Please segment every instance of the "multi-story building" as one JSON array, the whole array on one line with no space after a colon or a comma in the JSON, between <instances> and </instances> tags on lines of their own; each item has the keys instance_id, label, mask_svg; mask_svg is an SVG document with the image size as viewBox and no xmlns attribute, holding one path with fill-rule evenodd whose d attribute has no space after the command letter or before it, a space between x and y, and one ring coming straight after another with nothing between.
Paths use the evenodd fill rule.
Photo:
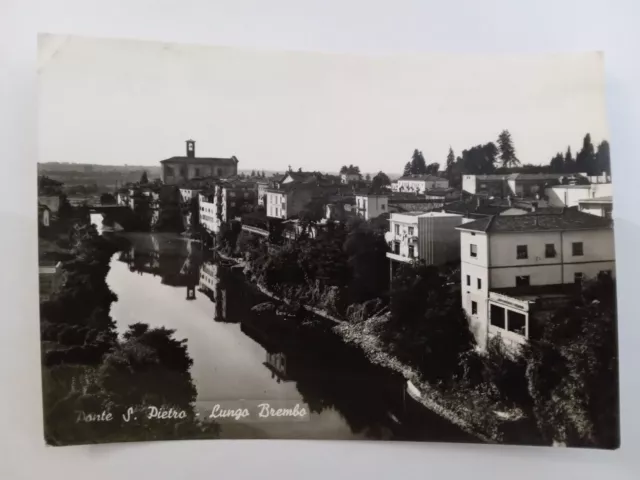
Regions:
<instances>
[{"instance_id":1,"label":"multi-story building","mask_svg":"<svg viewBox=\"0 0 640 480\"><path fill-rule=\"evenodd\" d=\"M449 189L449 183L448 179L439 177L432 175L407 175L398 179L397 184L397 190L401 192L415 192L419 194L424 193L428 190L437 189Z\"/></svg>"},{"instance_id":2,"label":"multi-story building","mask_svg":"<svg viewBox=\"0 0 640 480\"><path fill-rule=\"evenodd\" d=\"M361 175L358 173L341 173L340 175L340 179L342 184L348 184L354 182L359 182L361 179Z\"/></svg>"},{"instance_id":3,"label":"multi-story building","mask_svg":"<svg viewBox=\"0 0 640 480\"><path fill-rule=\"evenodd\" d=\"M462 215L439 212L409 212L405 213L394 213L389 217L390 229L385 235L385 239L388 243L391 251L386 254L390 260L408 263L417 260L422 260L429 264L439 265L458 260L460 256L460 236L456 229L463 221Z\"/></svg>"},{"instance_id":4,"label":"multi-story building","mask_svg":"<svg viewBox=\"0 0 640 480\"><path fill-rule=\"evenodd\" d=\"M197 197L202 190L201 188L197 188L190 186L184 186L179 189L180 195L180 199L182 203L190 203L193 198Z\"/></svg>"},{"instance_id":5,"label":"multi-story building","mask_svg":"<svg viewBox=\"0 0 640 480\"><path fill-rule=\"evenodd\" d=\"M191 140L186 140L186 156L175 156L161 161L162 169L162 179L165 184L170 185L180 184L193 179L206 177L227 178L237 175L237 171L238 159L234 156L227 158L195 157L195 141Z\"/></svg>"},{"instance_id":6,"label":"multi-story building","mask_svg":"<svg viewBox=\"0 0 640 480\"><path fill-rule=\"evenodd\" d=\"M592 183L590 184L561 185L550 187L545 189L545 195L550 206L561 207L577 207L582 200L594 198L612 196L613 191L611 183Z\"/></svg>"},{"instance_id":7,"label":"multi-story building","mask_svg":"<svg viewBox=\"0 0 640 480\"><path fill-rule=\"evenodd\" d=\"M598 197L580 200L579 203L579 210L583 212L602 217L612 218L613 210L612 196L606 196L604 197Z\"/></svg>"},{"instance_id":8,"label":"multi-story building","mask_svg":"<svg viewBox=\"0 0 640 480\"><path fill-rule=\"evenodd\" d=\"M250 182L240 182L236 183L219 183L212 188L198 193L200 223L208 232L213 233L219 232L221 225L232 220L251 208L255 202L255 185Z\"/></svg>"},{"instance_id":9,"label":"multi-story building","mask_svg":"<svg viewBox=\"0 0 640 480\"><path fill-rule=\"evenodd\" d=\"M505 197L509 195L520 197L531 197L544 194L546 188L564 183L576 183L580 181L588 182L586 174L582 173L572 174L544 173L536 174L515 173L504 175L463 175L462 180L462 191L472 194L482 194L490 196Z\"/></svg>"},{"instance_id":10,"label":"multi-story building","mask_svg":"<svg viewBox=\"0 0 640 480\"><path fill-rule=\"evenodd\" d=\"M266 191L266 213L267 217L281 219L287 219L298 215L311 200L316 193L317 188L312 184L305 184L294 182L281 184L280 188L268 188Z\"/></svg>"},{"instance_id":11,"label":"multi-story building","mask_svg":"<svg viewBox=\"0 0 640 480\"><path fill-rule=\"evenodd\" d=\"M615 264L612 222L608 219L587 214L574 209L562 209L554 212L544 211L519 215L501 215L481 218L457 227L460 232L461 280L462 307L470 318L472 329L481 348L485 347L489 337L499 334L508 345L516 345L535 335L536 322L545 320L542 312L567 300L566 291L586 278L595 277L601 272L614 273Z\"/></svg>"},{"instance_id":12,"label":"multi-story building","mask_svg":"<svg viewBox=\"0 0 640 480\"><path fill-rule=\"evenodd\" d=\"M358 216L367 220L372 219L389 212L389 196L382 194L374 194L364 193L362 194L356 194L355 198L356 212Z\"/></svg>"}]
</instances>

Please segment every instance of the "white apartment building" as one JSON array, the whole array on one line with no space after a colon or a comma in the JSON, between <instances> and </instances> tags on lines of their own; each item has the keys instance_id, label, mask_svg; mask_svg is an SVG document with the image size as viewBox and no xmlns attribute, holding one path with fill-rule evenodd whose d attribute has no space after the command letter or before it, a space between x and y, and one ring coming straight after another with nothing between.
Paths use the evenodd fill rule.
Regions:
<instances>
[{"instance_id":1,"label":"white apartment building","mask_svg":"<svg viewBox=\"0 0 640 480\"><path fill-rule=\"evenodd\" d=\"M561 185L550 187L545 189L545 194L548 199L548 205L558 207L578 207L581 200L603 197L611 197L613 192L611 183L593 183L585 185Z\"/></svg>"},{"instance_id":2,"label":"white apartment building","mask_svg":"<svg viewBox=\"0 0 640 480\"><path fill-rule=\"evenodd\" d=\"M360 194L355 196L357 215L367 220L377 217L389 211L388 202L389 198L388 195L366 194Z\"/></svg>"},{"instance_id":3,"label":"white apartment building","mask_svg":"<svg viewBox=\"0 0 640 480\"><path fill-rule=\"evenodd\" d=\"M407 263L417 260L423 260L428 264L440 265L460 259L460 236L456 228L463 223L463 215L438 212L408 212L406 213L392 213L390 219L390 231L385 234L385 239L391 248L391 252L387 252L387 259Z\"/></svg>"},{"instance_id":4,"label":"white apartment building","mask_svg":"<svg viewBox=\"0 0 640 480\"><path fill-rule=\"evenodd\" d=\"M532 315L535 310L563 301L565 287L579 283L585 278L594 277L602 272L615 273L613 230L611 220L579 212L573 208L554 213L534 213L522 215L485 217L460 226L461 286L462 306L470 319L472 330L480 347L484 348L490 337L500 334L507 345L513 346L523 343L530 336Z\"/></svg>"},{"instance_id":5,"label":"white apartment building","mask_svg":"<svg viewBox=\"0 0 640 480\"><path fill-rule=\"evenodd\" d=\"M189 203L192 199L193 198L197 197L200 192L203 189L199 189L187 187L183 187L179 189L180 194L180 198L183 203Z\"/></svg>"},{"instance_id":6,"label":"white apartment building","mask_svg":"<svg viewBox=\"0 0 640 480\"><path fill-rule=\"evenodd\" d=\"M361 175L358 173L344 173L340 174L341 183L344 184L352 183L353 182L357 182L361 180Z\"/></svg>"},{"instance_id":7,"label":"white apartment building","mask_svg":"<svg viewBox=\"0 0 640 480\"><path fill-rule=\"evenodd\" d=\"M221 223L221 205L214 190L199 193L199 220L201 225L210 233L216 233L219 231Z\"/></svg>"},{"instance_id":8,"label":"white apartment building","mask_svg":"<svg viewBox=\"0 0 640 480\"><path fill-rule=\"evenodd\" d=\"M252 204L255 199L255 190L253 184L218 184L212 189L198 194L199 202L200 224L208 231L212 233L217 233L220 229L221 224L231 220L240 213L239 208L245 204Z\"/></svg>"},{"instance_id":9,"label":"white apartment building","mask_svg":"<svg viewBox=\"0 0 640 480\"><path fill-rule=\"evenodd\" d=\"M409 176L404 176L398 179L397 184L397 191L404 192L424 193L428 190L437 189L449 189L449 182L447 179L431 175L407 175Z\"/></svg>"},{"instance_id":10,"label":"white apartment building","mask_svg":"<svg viewBox=\"0 0 640 480\"><path fill-rule=\"evenodd\" d=\"M613 204L611 195L604 197L598 197L580 200L579 201L579 210L583 212L602 217L612 218L613 210Z\"/></svg>"}]
</instances>

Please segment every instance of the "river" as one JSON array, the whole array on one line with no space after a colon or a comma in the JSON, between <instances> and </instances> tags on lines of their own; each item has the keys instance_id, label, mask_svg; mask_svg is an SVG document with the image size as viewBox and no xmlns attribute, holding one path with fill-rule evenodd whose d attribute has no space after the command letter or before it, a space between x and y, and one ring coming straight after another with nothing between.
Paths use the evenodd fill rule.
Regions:
<instances>
[{"instance_id":1,"label":"river","mask_svg":"<svg viewBox=\"0 0 640 480\"><path fill-rule=\"evenodd\" d=\"M221 424L220 438L382 439L397 440L473 441L472 437L415 402L405 393L405 381L399 376L369 363L357 349L345 345L325 327L301 336L261 323L250 310L252 306L267 300L245 281L241 272L221 265L209 257L211 252L203 252L199 245L172 234L124 233L131 242L131 249L115 253L106 281L119 298L110 309L120 335L135 322L174 329L176 339L186 339L188 352L194 362L191 373L197 392L196 408L206 409L215 402L235 401L299 402L307 404L312 412L308 421L230 422Z\"/></svg>"}]
</instances>

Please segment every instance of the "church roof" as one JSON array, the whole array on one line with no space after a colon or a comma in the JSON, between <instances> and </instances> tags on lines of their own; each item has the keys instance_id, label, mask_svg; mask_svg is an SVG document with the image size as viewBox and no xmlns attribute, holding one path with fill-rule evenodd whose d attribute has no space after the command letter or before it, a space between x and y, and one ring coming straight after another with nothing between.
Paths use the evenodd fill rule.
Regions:
<instances>
[{"instance_id":1,"label":"church roof","mask_svg":"<svg viewBox=\"0 0 640 480\"><path fill-rule=\"evenodd\" d=\"M204 163L227 164L238 164L238 159L234 156L227 158L205 157L193 157L179 156L176 156L160 161L160 163L170 162L173 163Z\"/></svg>"}]
</instances>

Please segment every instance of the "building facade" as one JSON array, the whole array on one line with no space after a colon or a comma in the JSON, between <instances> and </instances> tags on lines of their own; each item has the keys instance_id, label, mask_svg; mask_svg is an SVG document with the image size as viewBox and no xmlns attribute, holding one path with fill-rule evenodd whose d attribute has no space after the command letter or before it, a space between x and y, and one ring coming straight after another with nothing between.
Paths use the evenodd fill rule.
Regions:
<instances>
[{"instance_id":1,"label":"building facade","mask_svg":"<svg viewBox=\"0 0 640 480\"><path fill-rule=\"evenodd\" d=\"M266 213L267 217L279 219L287 219L298 215L312 199L314 194L314 188L310 185L294 183L283 184L280 188L271 188L266 190Z\"/></svg>"},{"instance_id":2,"label":"building facade","mask_svg":"<svg viewBox=\"0 0 640 480\"><path fill-rule=\"evenodd\" d=\"M556 213L534 213L522 215L485 217L460 226L461 286L462 306L469 318L479 346L484 349L489 337L500 334L512 344L523 343L530 335L530 307L561 301L566 286L578 284L601 273L615 274L613 231L611 221L571 209L565 209ZM504 318L499 316L500 312L506 312ZM496 315L492 321L492 311ZM513 319L510 323L509 314Z\"/></svg>"},{"instance_id":3,"label":"building facade","mask_svg":"<svg viewBox=\"0 0 640 480\"><path fill-rule=\"evenodd\" d=\"M161 161L162 171L162 181L168 185L178 185L193 179L206 177L227 178L237 175L237 171L238 159L234 156L227 158L196 157L195 152L195 141L191 140L186 140L186 156L176 156Z\"/></svg>"},{"instance_id":4,"label":"building facade","mask_svg":"<svg viewBox=\"0 0 640 480\"><path fill-rule=\"evenodd\" d=\"M357 182L361 180L361 175L358 173L344 173L340 174L340 179L342 184L348 184L353 182Z\"/></svg>"},{"instance_id":5,"label":"building facade","mask_svg":"<svg viewBox=\"0 0 640 480\"><path fill-rule=\"evenodd\" d=\"M359 194L355 196L355 203L357 215L366 220L372 219L389 212L389 195L371 194Z\"/></svg>"},{"instance_id":6,"label":"building facade","mask_svg":"<svg viewBox=\"0 0 640 480\"><path fill-rule=\"evenodd\" d=\"M408 263L418 260L423 260L428 264L439 265L458 260L460 256L460 236L456 228L464 222L462 215L439 212L409 212L407 213L394 213L389 217L390 229L385 235L385 239L388 243L391 251L387 253L387 257L392 261Z\"/></svg>"},{"instance_id":7,"label":"building facade","mask_svg":"<svg viewBox=\"0 0 640 480\"><path fill-rule=\"evenodd\" d=\"M561 185L555 186L545 189L545 195L550 206L561 207L578 207L580 201L593 198L604 197L611 197L613 192L612 183L591 183L593 184L573 185Z\"/></svg>"},{"instance_id":8,"label":"building facade","mask_svg":"<svg viewBox=\"0 0 640 480\"><path fill-rule=\"evenodd\" d=\"M612 218L613 212L613 204L611 195L604 197L598 197L581 200L579 202L579 210L586 213L607 218Z\"/></svg>"},{"instance_id":9,"label":"building facade","mask_svg":"<svg viewBox=\"0 0 640 480\"><path fill-rule=\"evenodd\" d=\"M449 189L449 183L448 179L430 175L410 175L408 176L403 176L397 180L397 191L404 192L414 192L420 194L424 193L428 190L437 189Z\"/></svg>"}]
</instances>

